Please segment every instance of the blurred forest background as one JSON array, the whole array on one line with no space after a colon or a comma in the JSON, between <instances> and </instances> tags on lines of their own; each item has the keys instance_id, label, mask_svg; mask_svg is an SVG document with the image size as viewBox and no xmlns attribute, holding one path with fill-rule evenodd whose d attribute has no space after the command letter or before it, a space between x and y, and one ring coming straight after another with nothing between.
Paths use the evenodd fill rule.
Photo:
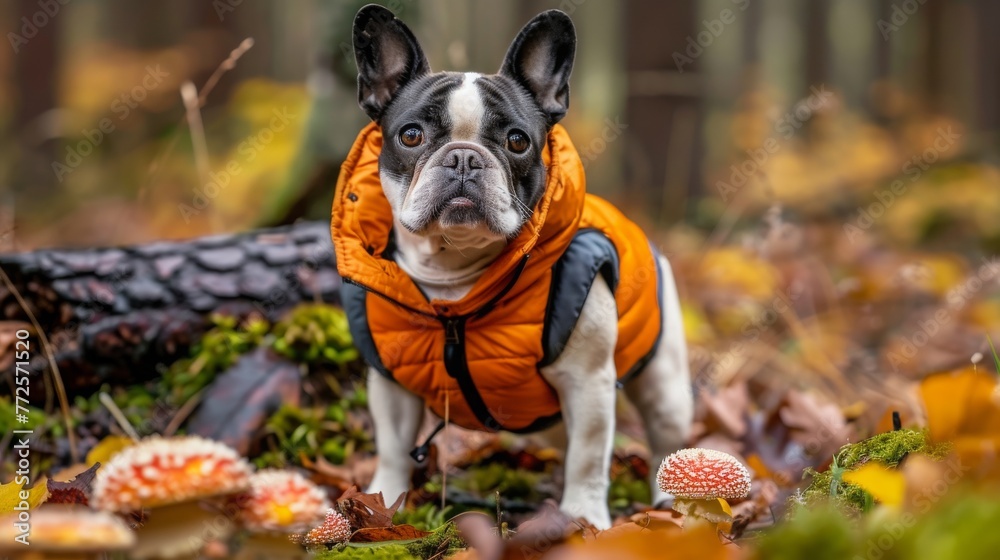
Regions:
<instances>
[{"instance_id":1,"label":"blurred forest background","mask_svg":"<svg viewBox=\"0 0 1000 560\"><path fill-rule=\"evenodd\" d=\"M557 7L571 13L581 36L567 126L588 166L589 188L630 209L650 226L684 223L701 228L736 224L777 202L811 217L848 218L879 189L902 177L910 193L875 221L894 240L911 243L958 229L992 246L1000 232L1000 193L994 168L1000 112L1000 40L992 29L1000 6L988 0L681 0L673 1L513 0L393 0L389 6L415 29L435 69L494 71L518 27L540 10ZM12 0L0 6L0 23L9 44L0 51L0 178L4 250L131 243L233 231L299 219L326 219L338 165L365 118L355 104L355 68L350 45L351 17L365 1L163 0ZM208 157L199 173L180 89L187 80L201 88L230 52L249 36L255 43L205 98L201 113ZM932 147L943 126L956 135L931 163L936 170L910 182L903 164ZM752 155L770 139L775 150L756 163ZM747 186L734 184L734 165L746 167ZM272 131L271 117L284 110L287 122ZM239 171L224 182L226 165L234 162Z\"/></svg>"}]
</instances>

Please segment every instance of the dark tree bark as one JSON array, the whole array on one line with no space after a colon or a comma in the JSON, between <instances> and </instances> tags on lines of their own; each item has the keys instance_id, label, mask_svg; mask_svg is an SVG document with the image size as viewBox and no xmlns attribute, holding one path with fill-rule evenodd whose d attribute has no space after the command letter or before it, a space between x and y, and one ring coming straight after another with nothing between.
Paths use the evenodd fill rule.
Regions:
<instances>
[{"instance_id":1,"label":"dark tree bark","mask_svg":"<svg viewBox=\"0 0 1000 560\"><path fill-rule=\"evenodd\" d=\"M336 272L328 223L311 222L241 234L206 237L185 242L161 242L143 246L65 251L47 250L0 256L0 265L25 300L51 342L68 388L79 390L104 382L133 382L154 377L159 366L186 355L189 348L207 328L211 313L223 313L242 317L255 313L274 321L295 304L306 301L339 302L340 279ZM0 320L27 321L29 317L6 287L0 284ZM12 356L9 348L0 348L0 367L9 372ZM38 345L31 366L40 371L46 364Z\"/></svg>"},{"instance_id":2,"label":"dark tree bark","mask_svg":"<svg viewBox=\"0 0 1000 560\"><path fill-rule=\"evenodd\" d=\"M252 443L259 430L272 415L285 405L298 406L300 398L302 379L299 365L282 358L265 348L259 348L241 357L237 363L217 377L207 389L202 402L212 404L199 407L187 424L187 432L223 442L245 455L249 452Z\"/></svg>"}]
</instances>

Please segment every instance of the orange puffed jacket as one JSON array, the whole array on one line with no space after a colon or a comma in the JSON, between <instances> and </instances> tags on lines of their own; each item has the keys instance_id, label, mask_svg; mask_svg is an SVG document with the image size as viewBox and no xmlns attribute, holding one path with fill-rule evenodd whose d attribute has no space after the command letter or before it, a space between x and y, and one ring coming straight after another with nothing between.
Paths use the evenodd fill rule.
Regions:
<instances>
[{"instance_id":1,"label":"orange puffed jacket","mask_svg":"<svg viewBox=\"0 0 1000 560\"><path fill-rule=\"evenodd\" d=\"M586 192L583 165L564 128L557 125L552 128L542 155L547 171L545 191L531 218L462 299L455 301L429 300L392 259L392 212L379 181L378 162L383 135L375 124L369 124L359 135L341 169L333 204L332 229L337 266L344 282L341 294L354 342L369 365L421 397L436 415L467 428L527 432L545 428L559 418L560 404L556 393L540 374L538 369L554 362L564 349L597 273L602 275L614 292L618 310L618 337L614 357L620 381L640 371L656 349L661 327L658 255L640 228L609 203Z\"/></svg>"}]
</instances>

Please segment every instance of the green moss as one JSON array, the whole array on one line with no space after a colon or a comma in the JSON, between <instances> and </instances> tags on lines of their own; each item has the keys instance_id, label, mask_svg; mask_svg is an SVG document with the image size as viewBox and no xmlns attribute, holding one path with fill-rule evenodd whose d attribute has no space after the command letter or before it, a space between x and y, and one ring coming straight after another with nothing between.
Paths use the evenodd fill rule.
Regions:
<instances>
[{"instance_id":1,"label":"green moss","mask_svg":"<svg viewBox=\"0 0 1000 560\"><path fill-rule=\"evenodd\" d=\"M765 533L757 543L755 558L771 560L847 560L857 558L888 560L962 560L972 558L993 558L1000 547L1000 532L995 530L1000 518L1000 500L997 495L984 494L982 490L976 492L962 491L943 493L926 488L910 511L881 510L876 513L852 519L830 503L811 509L801 508L794 516Z\"/></svg>"},{"instance_id":2,"label":"green moss","mask_svg":"<svg viewBox=\"0 0 1000 560\"><path fill-rule=\"evenodd\" d=\"M190 357L174 362L164 374L161 388L173 405L180 406L213 381L217 375L233 365L241 355L267 343L278 353L299 364L332 364L343 367L359 358L349 333L346 315L341 308L323 304L304 304L295 308L283 319L273 326L266 320L255 318L242 322L231 316L215 315L211 318L212 326L193 347Z\"/></svg>"},{"instance_id":3,"label":"green moss","mask_svg":"<svg viewBox=\"0 0 1000 560\"><path fill-rule=\"evenodd\" d=\"M492 496L498 492L506 499L540 502L547 496L542 496L538 490L542 479L547 474L523 469L513 469L501 463L490 463L467 467L461 477L449 478L449 488L469 493L475 496L486 497ZM433 485L428 487L432 493L440 492L440 485Z\"/></svg>"},{"instance_id":4,"label":"green moss","mask_svg":"<svg viewBox=\"0 0 1000 560\"><path fill-rule=\"evenodd\" d=\"M909 530L901 541L897 557L915 560L953 560L973 558L995 558L1000 547L1000 531L995 530L1000 519L1000 500L998 496L972 495L965 494L945 499L940 503L935 503L931 494L923 506L918 505L918 512L922 506L927 509L926 514ZM882 527L880 533L891 532L891 527Z\"/></svg>"},{"instance_id":5,"label":"green moss","mask_svg":"<svg viewBox=\"0 0 1000 560\"><path fill-rule=\"evenodd\" d=\"M326 363L342 366L358 359L359 355L353 343L348 327L346 313L340 308L322 304L303 304L293 309L274 329L275 339L272 346L275 351L298 363Z\"/></svg>"},{"instance_id":6,"label":"green moss","mask_svg":"<svg viewBox=\"0 0 1000 560\"><path fill-rule=\"evenodd\" d=\"M190 358L180 360L171 365L163 379L165 391L174 405L179 406L185 403L196 393L211 383L217 375L234 364L242 354L249 352L261 344L271 325L263 319L252 319L243 323L238 323L236 318L223 315L216 315L211 318L213 325L194 346Z\"/></svg>"},{"instance_id":7,"label":"green moss","mask_svg":"<svg viewBox=\"0 0 1000 560\"><path fill-rule=\"evenodd\" d=\"M937 459L942 459L949 453L949 447L944 444L932 444L928 442L926 432L917 430L897 430L876 435L870 438L857 443L845 445L835 454L833 464L827 471L819 472L807 468L803 474L812 478L810 485L797 500L799 504L812 505L832 499L840 506L855 513L867 511L873 506L873 498L859 486L843 482L842 477L844 472L854 470L869 462L873 461L895 468L909 453L921 453Z\"/></svg>"},{"instance_id":8,"label":"green moss","mask_svg":"<svg viewBox=\"0 0 1000 560\"><path fill-rule=\"evenodd\" d=\"M421 530L432 531L442 527L448 520L456 515L455 506L447 506L443 509L439 508L436 502L431 501L416 508L402 508L395 513L393 517L393 523L396 525L411 525Z\"/></svg>"},{"instance_id":9,"label":"green moss","mask_svg":"<svg viewBox=\"0 0 1000 560\"><path fill-rule=\"evenodd\" d=\"M319 456L334 464L343 464L347 457L360 451L369 452L373 451L372 436L356 416L356 411L363 409L365 400L352 395L324 408L305 409L296 406L284 405L266 421L265 430L270 449L253 460L258 468L282 468L290 464L297 464L302 456L313 459Z\"/></svg>"},{"instance_id":10,"label":"green moss","mask_svg":"<svg viewBox=\"0 0 1000 560\"><path fill-rule=\"evenodd\" d=\"M0 433L9 434L15 430L30 429L46 425L47 417L44 411L38 408L20 403L16 403L14 398L6 395L0 397ZM27 418L27 422L23 423L17 422L17 414L23 413Z\"/></svg>"},{"instance_id":11,"label":"green moss","mask_svg":"<svg viewBox=\"0 0 1000 560\"><path fill-rule=\"evenodd\" d=\"M940 459L945 457L950 449L944 445L935 445L928 443L926 432L917 430L898 430L879 434L855 444L849 444L842 447L838 453L838 462L841 467L850 470L859 467L869 461L876 461L895 468L909 453L920 453Z\"/></svg>"},{"instance_id":12,"label":"green moss","mask_svg":"<svg viewBox=\"0 0 1000 560\"><path fill-rule=\"evenodd\" d=\"M626 512L634 503L650 504L652 500L651 490L648 481L644 478L639 477L630 469L624 468L613 473L609 490L608 503L613 513Z\"/></svg>"},{"instance_id":13,"label":"green moss","mask_svg":"<svg viewBox=\"0 0 1000 560\"><path fill-rule=\"evenodd\" d=\"M327 550L312 550L313 558L346 560L350 559L407 560L425 560L429 558L446 558L452 554L465 548L465 544L458 535L457 529L454 524L448 523L424 538L411 541L392 543L352 543Z\"/></svg>"},{"instance_id":14,"label":"green moss","mask_svg":"<svg viewBox=\"0 0 1000 560\"><path fill-rule=\"evenodd\" d=\"M828 505L812 509L802 509L789 521L764 534L756 549L755 558L771 560L847 560L852 558L852 552L858 548L858 533L854 524L837 509Z\"/></svg>"},{"instance_id":15,"label":"green moss","mask_svg":"<svg viewBox=\"0 0 1000 560\"><path fill-rule=\"evenodd\" d=\"M434 531L428 536L409 543L405 545L409 552L417 558L445 557L464 548L466 546L460 537L456 526L452 523L448 523Z\"/></svg>"},{"instance_id":16,"label":"green moss","mask_svg":"<svg viewBox=\"0 0 1000 560\"><path fill-rule=\"evenodd\" d=\"M320 551L314 551L310 557L320 560L332 559L343 560L351 560L355 559L364 560L424 560L410 553L406 546L397 544L383 544L378 546L364 545L351 545Z\"/></svg>"}]
</instances>

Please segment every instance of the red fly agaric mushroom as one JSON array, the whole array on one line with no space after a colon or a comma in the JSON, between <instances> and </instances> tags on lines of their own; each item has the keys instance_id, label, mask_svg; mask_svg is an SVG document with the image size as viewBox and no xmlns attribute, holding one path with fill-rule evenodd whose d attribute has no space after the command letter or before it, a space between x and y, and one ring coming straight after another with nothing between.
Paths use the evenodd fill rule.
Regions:
<instances>
[{"instance_id":1,"label":"red fly agaric mushroom","mask_svg":"<svg viewBox=\"0 0 1000 560\"><path fill-rule=\"evenodd\" d=\"M130 556L137 559L154 558L177 558L195 554L207 541L224 537L232 528L232 518L220 510L225 498L248 487L251 471L249 464L233 449L221 443L195 436L173 438L152 437L125 449L116 455L98 471L94 486L92 504L99 509L118 512L145 510L147 520L137 532L138 544Z\"/></svg>"},{"instance_id":2,"label":"red fly agaric mushroom","mask_svg":"<svg viewBox=\"0 0 1000 560\"><path fill-rule=\"evenodd\" d=\"M18 559L89 560L103 558L104 553L126 551L135 544L135 535L120 519L106 512L99 512L84 507L63 505L45 505L31 512L27 547L14 539L25 536L16 527L17 520L13 518L0 522L0 551L4 558Z\"/></svg>"},{"instance_id":3,"label":"red fly agaric mushroom","mask_svg":"<svg viewBox=\"0 0 1000 560\"><path fill-rule=\"evenodd\" d=\"M349 521L344 516L334 509L329 509L322 524L313 528L306 533L297 533L288 536L291 542L309 547L343 543L349 539L352 533Z\"/></svg>"},{"instance_id":4,"label":"red fly agaric mushroom","mask_svg":"<svg viewBox=\"0 0 1000 560\"><path fill-rule=\"evenodd\" d=\"M660 489L675 496L673 509L691 518L702 518L714 523L730 523L732 519L727 499L743 499L749 494L751 487L751 477L749 471L733 456L723 452L709 449L692 448L680 450L665 458L658 471L657 478Z\"/></svg>"},{"instance_id":5,"label":"red fly agaric mushroom","mask_svg":"<svg viewBox=\"0 0 1000 560\"><path fill-rule=\"evenodd\" d=\"M330 506L324 491L295 471L266 470L257 473L251 477L249 490L237 498L242 509L240 516L243 526L252 533L237 558L251 558L264 557L269 559L292 558L301 558L305 556L303 549L289 540L288 535L306 531L320 523Z\"/></svg>"}]
</instances>

